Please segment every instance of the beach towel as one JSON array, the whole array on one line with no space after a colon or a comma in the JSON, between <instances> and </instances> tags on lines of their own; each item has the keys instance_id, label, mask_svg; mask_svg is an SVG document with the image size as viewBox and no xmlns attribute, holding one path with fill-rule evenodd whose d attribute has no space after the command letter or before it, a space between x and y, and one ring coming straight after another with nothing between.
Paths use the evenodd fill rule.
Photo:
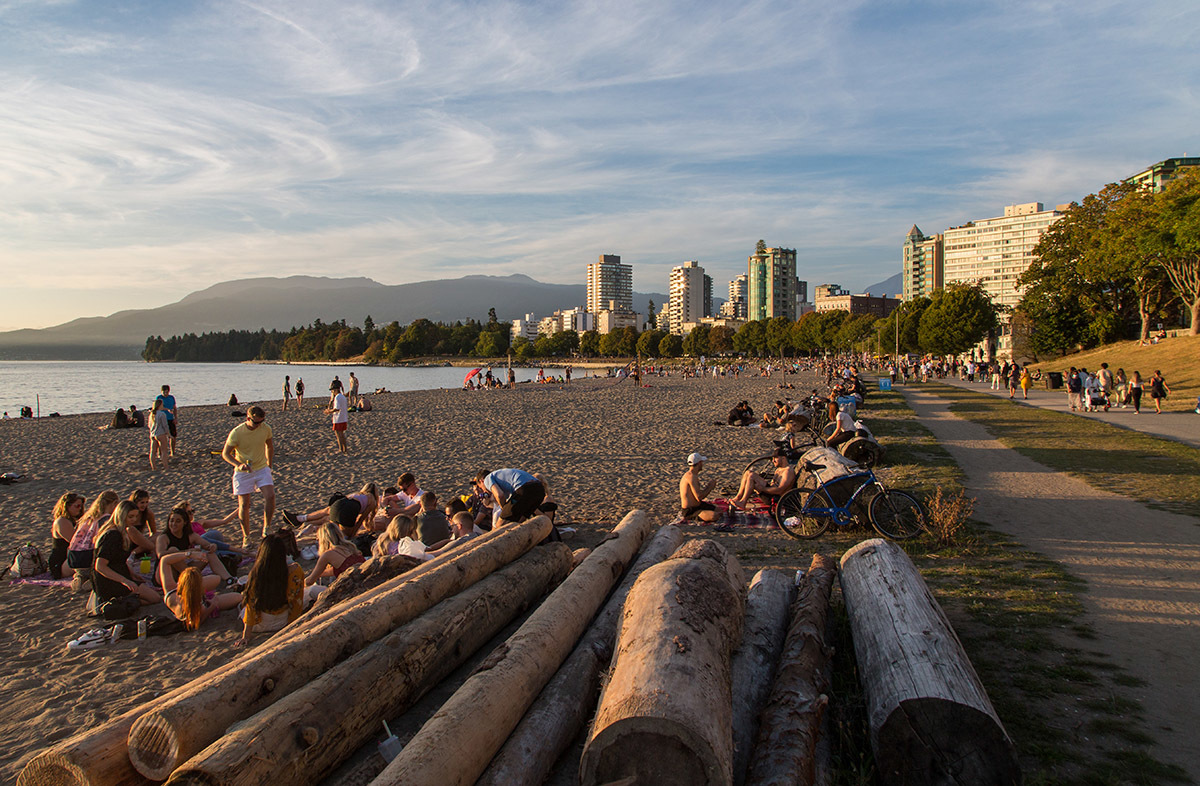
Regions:
<instances>
[{"instance_id":1,"label":"beach towel","mask_svg":"<svg viewBox=\"0 0 1200 786\"><path fill-rule=\"evenodd\" d=\"M755 506L748 510L738 510L732 507L726 498L716 498L711 501L723 518L716 522L705 522L697 520L686 520L681 517L674 521L675 525L711 526L715 524L720 531L728 531L740 528L765 529L779 528L771 512L766 506Z\"/></svg>"},{"instance_id":2,"label":"beach towel","mask_svg":"<svg viewBox=\"0 0 1200 786\"><path fill-rule=\"evenodd\" d=\"M70 578L62 579L54 579L49 572L45 572L30 577L20 578L14 578L10 583L10 585L24 584L28 585L54 587L70 587L72 582Z\"/></svg>"}]
</instances>

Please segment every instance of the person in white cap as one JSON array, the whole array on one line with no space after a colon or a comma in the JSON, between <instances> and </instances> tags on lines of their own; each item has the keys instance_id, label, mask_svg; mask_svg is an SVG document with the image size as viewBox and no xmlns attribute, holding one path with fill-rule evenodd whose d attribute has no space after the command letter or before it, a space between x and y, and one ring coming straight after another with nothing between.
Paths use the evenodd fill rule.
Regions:
<instances>
[{"instance_id":1,"label":"person in white cap","mask_svg":"<svg viewBox=\"0 0 1200 786\"><path fill-rule=\"evenodd\" d=\"M704 486L700 485L699 474L703 469L703 463L708 459L697 452L693 452L687 457L688 469L682 477L679 485L681 504L681 516L685 519L696 519L707 522L714 522L720 517L713 504L705 501L705 497L716 487L715 479Z\"/></svg>"}]
</instances>

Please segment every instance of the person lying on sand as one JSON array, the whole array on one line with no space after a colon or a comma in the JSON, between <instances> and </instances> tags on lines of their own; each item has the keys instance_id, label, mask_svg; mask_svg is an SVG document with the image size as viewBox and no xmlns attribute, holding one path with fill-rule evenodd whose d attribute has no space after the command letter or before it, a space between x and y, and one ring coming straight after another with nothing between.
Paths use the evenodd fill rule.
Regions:
<instances>
[{"instance_id":1,"label":"person lying on sand","mask_svg":"<svg viewBox=\"0 0 1200 786\"><path fill-rule=\"evenodd\" d=\"M712 503L705 501L705 497L715 488L717 481L714 479L704 486L700 485L699 476L703 469L703 463L708 459L696 451L687 457L688 469L681 478L679 486L681 505L681 517L685 519L695 518L707 522L714 522L720 517Z\"/></svg>"},{"instance_id":2,"label":"person lying on sand","mask_svg":"<svg viewBox=\"0 0 1200 786\"><path fill-rule=\"evenodd\" d=\"M379 497L377 485L369 481L356 493L348 495L337 494L332 497L326 507L303 514L296 514L285 509L282 513L286 522L297 529L297 539L313 535L320 526L330 520L332 506L339 500L351 500L359 506L356 518L359 527L373 523L379 504Z\"/></svg>"},{"instance_id":3,"label":"person lying on sand","mask_svg":"<svg viewBox=\"0 0 1200 786\"><path fill-rule=\"evenodd\" d=\"M185 560L172 559L170 563L176 567L176 571L181 572L188 567L199 567L207 565L226 588L230 589L236 586L236 582L219 558L217 544L206 540L192 529L190 519L185 511L177 508L169 512L166 528L156 536L156 549L160 565L160 575L162 575L162 562L166 556L185 552L191 556Z\"/></svg>"}]
</instances>

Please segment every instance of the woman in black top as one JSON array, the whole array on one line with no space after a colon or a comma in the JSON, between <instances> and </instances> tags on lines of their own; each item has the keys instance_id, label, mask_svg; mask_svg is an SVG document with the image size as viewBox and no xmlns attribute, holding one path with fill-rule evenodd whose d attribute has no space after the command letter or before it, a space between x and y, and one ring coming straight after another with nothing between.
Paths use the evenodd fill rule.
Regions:
<instances>
[{"instance_id":1,"label":"woman in black top","mask_svg":"<svg viewBox=\"0 0 1200 786\"><path fill-rule=\"evenodd\" d=\"M85 501L83 497L72 492L67 492L57 501L52 514L52 539L53 547L48 563L52 579L72 578L75 571L64 564L67 559L70 541L74 534L79 520L83 513Z\"/></svg>"},{"instance_id":2,"label":"woman in black top","mask_svg":"<svg viewBox=\"0 0 1200 786\"><path fill-rule=\"evenodd\" d=\"M93 570L93 585L96 593L103 601L113 600L130 595L137 595L144 606L162 602L162 596L148 584L141 584L133 580L128 567L127 561L133 547L128 535L129 529L134 528L139 514L136 505L129 501L121 501L110 518L101 525L96 537Z\"/></svg>"},{"instance_id":3,"label":"woman in black top","mask_svg":"<svg viewBox=\"0 0 1200 786\"><path fill-rule=\"evenodd\" d=\"M188 566L202 567L206 564L211 568L213 573L221 579L222 584L228 587L236 583L218 556L218 547L216 543L207 540L195 532L191 525L191 516L186 508L176 507L170 512L164 531L157 536L156 548L159 559L171 553L194 551L195 557L182 564L175 563L176 568L180 573Z\"/></svg>"},{"instance_id":4,"label":"woman in black top","mask_svg":"<svg viewBox=\"0 0 1200 786\"><path fill-rule=\"evenodd\" d=\"M1170 393L1170 389L1165 380L1160 370L1156 370L1150 381L1150 394L1154 402L1156 414L1161 414L1161 401Z\"/></svg>"}]
</instances>

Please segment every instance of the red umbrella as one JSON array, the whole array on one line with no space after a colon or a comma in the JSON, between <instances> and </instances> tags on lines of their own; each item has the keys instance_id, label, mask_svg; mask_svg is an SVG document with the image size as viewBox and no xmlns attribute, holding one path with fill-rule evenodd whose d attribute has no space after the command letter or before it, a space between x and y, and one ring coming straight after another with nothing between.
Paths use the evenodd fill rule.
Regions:
<instances>
[{"instance_id":1,"label":"red umbrella","mask_svg":"<svg viewBox=\"0 0 1200 786\"><path fill-rule=\"evenodd\" d=\"M463 381L464 386L473 378L480 373L482 369L481 367L478 367L468 372Z\"/></svg>"}]
</instances>

